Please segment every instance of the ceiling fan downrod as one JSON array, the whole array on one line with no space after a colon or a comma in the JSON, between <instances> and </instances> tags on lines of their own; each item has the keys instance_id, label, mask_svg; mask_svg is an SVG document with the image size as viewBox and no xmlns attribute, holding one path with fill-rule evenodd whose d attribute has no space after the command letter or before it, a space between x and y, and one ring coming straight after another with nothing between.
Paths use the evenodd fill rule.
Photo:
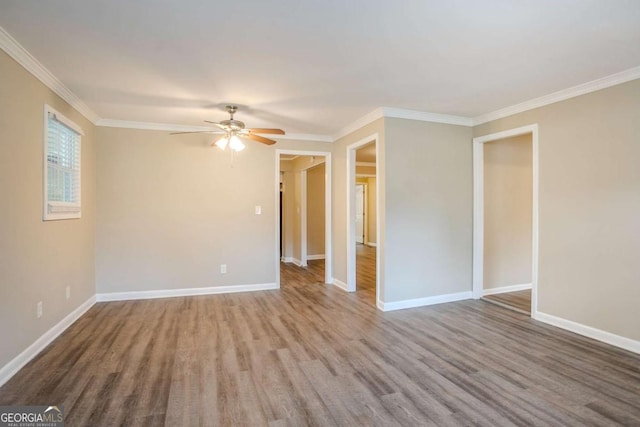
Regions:
<instances>
[{"instance_id":1,"label":"ceiling fan downrod","mask_svg":"<svg viewBox=\"0 0 640 427\"><path fill-rule=\"evenodd\" d=\"M237 112L238 108L237 106L227 105L225 108L225 109L230 115L230 120L233 120L233 115L234 117L235 112Z\"/></svg>"}]
</instances>

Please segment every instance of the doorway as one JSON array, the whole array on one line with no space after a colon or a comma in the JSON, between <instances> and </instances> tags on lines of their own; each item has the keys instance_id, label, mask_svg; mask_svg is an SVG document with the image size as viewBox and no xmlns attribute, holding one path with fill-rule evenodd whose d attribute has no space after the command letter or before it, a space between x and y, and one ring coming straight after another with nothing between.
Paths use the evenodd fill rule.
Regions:
<instances>
[{"instance_id":1,"label":"doorway","mask_svg":"<svg viewBox=\"0 0 640 427\"><path fill-rule=\"evenodd\" d=\"M380 248L377 243L377 237L379 233L379 225L377 219L379 209L377 177L378 147L377 135L373 135L347 147L347 194L347 209L348 213L347 230L347 290L351 292L357 292L374 305L379 306L379 256Z\"/></svg>"},{"instance_id":2,"label":"doorway","mask_svg":"<svg viewBox=\"0 0 640 427\"><path fill-rule=\"evenodd\" d=\"M303 171L305 178L302 180L305 184L303 201L305 216L302 225L302 230L303 234L301 246L302 246L303 260L309 270L313 272L318 278L324 275L324 268L326 260L326 232L325 234L326 223L325 218L326 214L325 207L326 201L325 186L326 166L324 161L316 162L311 161L314 165ZM322 282L327 283L324 276Z\"/></svg>"},{"instance_id":3,"label":"doorway","mask_svg":"<svg viewBox=\"0 0 640 427\"><path fill-rule=\"evenodd\" d=\"M332 275L331 234L331 152L310 152L295 150L276 150L276 246L276 282L279 288L284 270L290 279L293 275L306 282L315 283L330 283Z\"/></svg>"},{"instance_id":4,"label":"doorway","mask_svg":"<svg viewBox=\"0 0 640 427\"><path fill-rule=\"evenodd\" d=\"M474 242L473 265L473 297L535 317L537 312L538 230L538 130L536 124L474 139Z\"/></svg>"}]
</instances>

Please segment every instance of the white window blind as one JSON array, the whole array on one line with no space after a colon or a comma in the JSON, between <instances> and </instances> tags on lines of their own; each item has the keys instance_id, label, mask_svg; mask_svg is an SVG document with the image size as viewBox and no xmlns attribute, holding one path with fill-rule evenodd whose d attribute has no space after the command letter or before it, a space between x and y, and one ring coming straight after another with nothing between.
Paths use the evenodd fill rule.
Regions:
<instances>
[{"instance_id":1,"label":"white window blind","mask_svg":"<svg viewBox=\"0 0 640 427\"><path fill-rule=\"evenodd\" d=\"M48 106L45 109L45 123L46 127L45 136L45 187L44 220L80 218L81 213L81 130L72 122Z\"/></svg>"}]
</instances>

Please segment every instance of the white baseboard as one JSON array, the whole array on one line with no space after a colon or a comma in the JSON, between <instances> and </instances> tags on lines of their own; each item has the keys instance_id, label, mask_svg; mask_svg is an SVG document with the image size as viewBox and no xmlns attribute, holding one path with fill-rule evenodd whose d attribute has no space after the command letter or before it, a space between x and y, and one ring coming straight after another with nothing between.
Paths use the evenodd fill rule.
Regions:
<instances>
[{"instance_id":1,"label":"white baseboard","mask_svg":"<svg viewBox=\"0 0 640 427\"><path fill-rule=\"evenodd\" d=\"M532 289L532 283L528 283L526 284L522 284L506 286L498 287L496 288L484 289L482 294L483 296L496 294L526 290Z\"/></svg>"},{"instance_id":2,"label":"white baseboard","mask_svg":"<svg viewBox=\"0 0 640 427\"><path fill-rule=\"evenodd\" d=\"M303 266L301 261L295 258L291 257L283 257L282 260L283 262L288 263L292 263L295 265L300 267Z\"/></svg>"},{"instance_id":3,"label":"white baseboard","mask_svg":"<svg viewBox=\"0 0 640 427\"><path fill-rule=\"evenodd\" d=\"M324 260L325 258L325 254L318 254L316 255L309 255L307 256L307 260Z\"/></svg>"},{"instance_id":4,"label":"white baseboard","mask_svg":"<svg viewBox=\"0 0 640 427\"><path fill-rule=\"evenodd\" d=\"M535 320L573 332L577 334L603 342L635 353L640 354L640 341L634 340L601 330L572 321L544 313L538 311L533 316Z\"/></svg>"},{"instance_id":5,"label":"white baseboard","mask_svg":"<svg viewBox=\"0 0 640 427\"><path fill-rule=\"evenodd\" d=\"M425 306L471 299L473 295L471 291L457 293L440 295L429 297L398 301L385 303L381 301L378 303L378 307L383 311L391 311Z\"/></svg>"},{"instance_id":6,"label":"white baseboard","mask_svg":"<svg viewBox=\"0 0 640 427\"><path fill-rule=\"evenodd\" d=\"M258 284L227 286L176 289L163 290L143 291L122 292L110 293L100 293L96 295L97 301L98 302L150 299L205 295L257 291L278 289L277 283L267 283L265 284Z\"/></svg>"},{"instance_id":7,"label":"white baseboard","mask_svg":"<svg viewBox=\"0 0 640 427\"><path fill-rule=\"evenodd\" d=\"M338 279L334 278L332 280L332 284L345 291L348 291L348 288L346 283Z\"/></svg>"},{"instance_id":8,"label":"white baseboard","mask_svg":"<svg viewBox=\"0 0 640 427\"><path fill-rule=\"evenodd\" d=\"M37 355L47 346L77 320L95 304L96 298L94 295L79 306L50 329L37 339L37 340L21 353L0 369L0 387L4 384Z\"/></svg>"},{"instance_id":9,"label":"white baseboard","mask_svg":"<svg viewBox=\"0 0 640 427\"><path fill-rule=\"evenodd\" d=\"M373 242L366 242L365 244L368 246L373 247L377 247L377 243Z\"/></svg>"}]
</instances>

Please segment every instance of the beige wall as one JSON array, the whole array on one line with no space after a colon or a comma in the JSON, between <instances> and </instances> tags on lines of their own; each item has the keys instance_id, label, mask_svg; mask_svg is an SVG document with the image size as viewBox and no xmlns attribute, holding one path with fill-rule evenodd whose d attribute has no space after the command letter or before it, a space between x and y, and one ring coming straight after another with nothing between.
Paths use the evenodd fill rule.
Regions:
<instances>
[{"instance_id":1,"label":"beige wall","mask_svg":"<svg viewBox=\"0 0 640 427\"><path fill-rule=\"evenodd\" d=\"M637 311L640 298L640 264L637 259L640 252L640 138L640 79L474 127L474 135L479 136L535 123L539 124L539 311L636 340L640 340L640 316Z\"/></svg>"},{"instance_id":2,"label":"beige wall","mask_svg":"<svg viewBox=\"0 0 640 427\"><path fill-rule=\"evenodd\" d=\"M379 185L384 178L386 189L385 213L386 221L384 248L386 255L384 266L386 270L384 301L389 302L471 291L472 245L472 129L467 127L399 119L386 119L384 124L386 147L379 147L385 161L385 173L380 173Z\"/></svg>"},{"instance_id":3,"label":"beige wall","mask_svg":"<svg viewBox=\"0 0 640 427\"><path fill-rule=\"evenodd\" d=\"M275 148L319 151L327 148L327 144L301 141L282 141L271 147L249 142L246 149L237 155L232 166L230 154L209 146L210 137L198 134L173 136L166 132L108 128L98 128L98 200L96 276L98 292L144 291L194 287L273 283L275 279ZM262 205L262 215L254 215L255 205ZM228 274L220 274L220 266L227 263Z\"/></svg>"},{"instance_id":4,"label":"beige wall","mask_svg":"<svg viewBox=\"0 0 640 427\"><path fill-rule=\"evenodd\" d=\"M0 213L0 334L2 341L0 348L0 367L5 365L75 309L95 294L94 265L95 190L96 180L95 128L92 124L3 52L0 50L0 138L3 154L0 158L0 199L4 201ZM44 103L50 105L79 125L85 134L82 138L82 219L43 222L43 171ZM36 303L43 301L43 317L36 319ZM65 287L71 285L71 298L66 300Z\"/></svg>"},{"instance_id":5,"label":"beige wall","mask_svg":"<svg viewBox=\"0 0 640 427\"><path fill-rule=\"evenodd\" d=\"M485 143L483 147L484 161L484 290L512 285L531 284L532 260L532 138L530 134Z\"/></svg>"},{"instance_id":6,"label":"beige wall","mask_svg":"<svg viewBox=\"0 0 640 427\"><path fill-rule=\"evenodd\" d=\"M284 172L287 171L292 171L293 169L293 161L289 160L281 160L280 163L280 171Z\"/></svg>"},{"instance_id":7,"label":"beige wall","mask_svg":"<svg viewBox=\"0 0 640 427\"><path fill-rule=\"evenodd\" d=\"M326 169L324 163L307 170L307 255L325 255L325 177Z\"/></svg>"}]
</instances>

